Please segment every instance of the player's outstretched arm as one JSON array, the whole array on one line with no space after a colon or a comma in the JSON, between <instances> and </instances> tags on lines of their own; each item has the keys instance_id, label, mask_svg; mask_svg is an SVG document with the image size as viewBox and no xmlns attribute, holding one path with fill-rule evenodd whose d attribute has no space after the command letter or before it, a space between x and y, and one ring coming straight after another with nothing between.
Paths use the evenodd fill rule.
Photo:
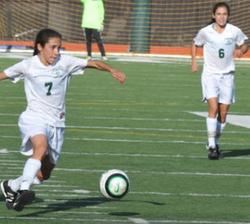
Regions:
<instances>
[{"instance_id":1,"label":"player's outstretched arm","mask_svg":"<svg viewBox=\"0 0 250 224\"><path fill-rule=\"evenodd\" d=\"M9 78L4 72L0 72L0 80L8 79Z\"/></svg>"},{"instance_id":2,"label":"player's outstretched arm","mask_svg":"<svg viewBox=\"0 0 250 224\"><path fill-rule=\"evenodd\" d=\"M112 76L116 79L122 84L124 83L126 79L126 75L122 72L116 69L115 69L108 65L100 61L97 61L89 60L87 66L89 68L94 68L102 71L106 71L110 73L111 73Z\"/></svg>"}]
</instances>

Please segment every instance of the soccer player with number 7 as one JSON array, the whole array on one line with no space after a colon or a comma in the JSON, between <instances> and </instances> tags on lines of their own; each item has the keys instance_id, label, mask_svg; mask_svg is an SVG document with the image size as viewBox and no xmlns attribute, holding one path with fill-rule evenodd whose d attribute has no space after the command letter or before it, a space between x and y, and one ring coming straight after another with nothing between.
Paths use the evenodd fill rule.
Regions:
<instances>
[{"instance_id":1,"label":"soccer player with number 7","mask_svg":"<svg viewBox=\"0 0 250 224\"><path fill-rule=\"evenodd\" d=\"M0 186L5 199L7 208L22 211L25 205L31 203L35 197L35 193L31 189L32 184L39 184L48 179L60 156L64 138L65 116L65 98L70 78L78 71L87 68L91 68L108 72L118 81L123 84L126 78L125 74L100 61L87 60L66 55L60 55L60 49L62 42L61 34L54 30L48 29L44 29L39 31L36 37L34 51L34 56L23 60L0 73L0 80L8 79L16 81L24 78L24 84L27 103L26 110L20 115L18 123L22 138L21 151L22 153L30 156L25 163L21 176L13 179L2 181Z\"/></svg>"},{"instance_id":2,"label":"soccer player with number 7","mask_svg":"<svg viewBox=\"0 0 250 224\"><path fill-rule=\"evenodd\" d=\"M219 2L214 5L212 12L212 22L199 31L193 40L192 49L192 71L196 72L198 69L196 58L198 47L203 47L204 63L201 79L203 98L208 104L208 116L206 119L208 141L206 146L208 150L208 159L220 159L219 143L218 141L226 124L226 118L231 104L235 102L235 89L234 78L235 70L234 57L242 57L248 50L248 46L245 42L248 38L241 30L241 29L229 23L228 21L230 14L230 8L228 4L224 2Z\"/></svg>"}]
</instances>

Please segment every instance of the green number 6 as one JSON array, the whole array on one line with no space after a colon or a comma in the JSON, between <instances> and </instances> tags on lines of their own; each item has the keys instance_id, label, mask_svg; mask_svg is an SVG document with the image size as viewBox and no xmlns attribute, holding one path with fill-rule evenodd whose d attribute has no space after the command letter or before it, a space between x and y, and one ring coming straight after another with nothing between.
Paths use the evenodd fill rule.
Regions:
<instances>
[{"instance_id":1,"label":"green number 6","mask_svg":"<svg viewBox=\"0 0 250 224\"><path fill-rule=\"evenodd\" d=\"M218 54L219 52L219 58L224 58L225 56L225 54L224 49L219 49Z\"/></svg>"}]
</instances>

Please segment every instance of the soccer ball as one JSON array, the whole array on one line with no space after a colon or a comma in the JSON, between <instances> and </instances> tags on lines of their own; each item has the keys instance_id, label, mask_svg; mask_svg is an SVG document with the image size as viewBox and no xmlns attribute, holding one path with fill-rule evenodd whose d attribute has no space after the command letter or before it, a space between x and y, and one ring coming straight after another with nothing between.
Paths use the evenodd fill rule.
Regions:
<instances>
[{"instance_id":1,"label":"soccer ball","mask_svg":"<svg viewBox=\"0 0 250 224\"><path fill-rule=\"evenodd\" d=\"M121 170L115 169L111 169L113 170L109 170L103 173L100 179L99 188L100 186L100 191L105 198L112 199L119 199L123 197L127 194L130 185L128 175L127 177L126 173Z\"/></svg>"}]
</instances>

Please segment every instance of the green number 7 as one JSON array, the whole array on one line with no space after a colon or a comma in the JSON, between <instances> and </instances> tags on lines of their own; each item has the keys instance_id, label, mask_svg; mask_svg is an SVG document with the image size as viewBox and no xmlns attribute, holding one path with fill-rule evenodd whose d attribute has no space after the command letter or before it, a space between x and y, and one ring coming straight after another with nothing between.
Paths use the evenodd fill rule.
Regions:
<instances>
[{"instance_id":1,"label":"green number 7","mask_svg":"<svg viewBox=\"0 0 250 224\"><path fill-rule=\"evenodd\" d=\"M46 94L47 96L51 95L51 91L53 84L52 82L46 82L45 85L45 87L48 87L48 90Z\"/></svg>"}]
</instances>

